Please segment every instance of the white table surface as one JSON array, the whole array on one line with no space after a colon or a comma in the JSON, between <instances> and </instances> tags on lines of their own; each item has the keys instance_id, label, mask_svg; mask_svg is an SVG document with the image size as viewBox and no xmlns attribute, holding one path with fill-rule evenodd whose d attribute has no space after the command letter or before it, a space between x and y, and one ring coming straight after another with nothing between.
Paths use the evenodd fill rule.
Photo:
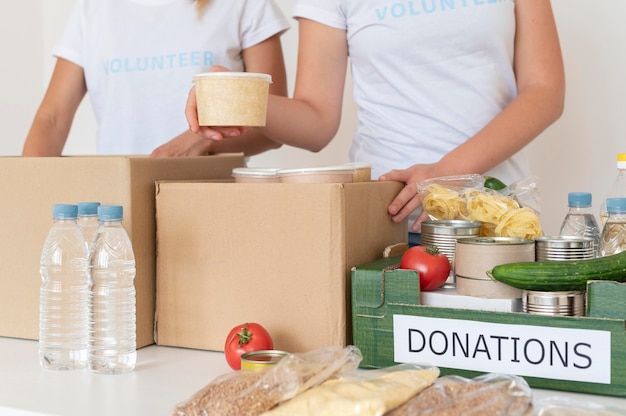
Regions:
<instances>
[{"instance_id":1,"label":"white table surface","mask_svg":"<svg viewBox=\"0 0 626 416\"><path fill-rule=\"evenodd\" d=\"M138 350L137 366L133 373L118 375L97 375L86 371L59 372L42 369L38 364L38 341L5 338L0 338L0 416L38 416L45 415L68 416L115 416L172 415L176 404L183 402L217 376L232 371L227 365L222 353L152 345ZM533 398L560 397L583 402L592 402L626 414L626 399L608 396L578 394L567 392L533 389Z\"/></svg>"}]
</instances>

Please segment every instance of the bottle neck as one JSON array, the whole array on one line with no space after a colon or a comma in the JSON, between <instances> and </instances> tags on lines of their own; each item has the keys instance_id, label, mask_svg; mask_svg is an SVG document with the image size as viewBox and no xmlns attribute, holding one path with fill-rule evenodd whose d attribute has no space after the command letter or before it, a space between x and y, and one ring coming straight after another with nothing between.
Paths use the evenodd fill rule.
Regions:
<instances>
[{"instance_id":1,"label":"bottle neck","mask_svg":"<svg viewBox=\"0 0 626 416\"><path fill-rule=\"evenodd\" d=\"M56 224L62 224L66 225L70 224L74 224L78 221L77 220L76 218L54 218L53 221Z\"/></svg>"},{"instance_id":2,"label":"bottle neck","mask_svg":"<svg viewBox=\"0 0 626 416\"><path fill-rule=\"evenodd\" d=\"M103 226L108 227L121 227L122 225L122 220L102 220L104 221L100 221Z\"/></svg>"},{"instance_id":3,"label":"bottle neck","mask_svg":"<svg viewBox=\"0 0 626 416\"><path fill-rule=\"evenodd\" d=\"M592 208L591 206L570 206L569 209L570 213L586 213L591 212Z\"/></svg>"},{"instance_id":4,"label":"bottle neck","mask_svg":"<svg viewBox=\"0 0 626 416\"><path fill-rule=\"evenodd\" d=\"M608 214L607 223L610 222L614 223L617 222L622 223L626 222L626 212L609 212Z\"/></svg>"}]
</instances>

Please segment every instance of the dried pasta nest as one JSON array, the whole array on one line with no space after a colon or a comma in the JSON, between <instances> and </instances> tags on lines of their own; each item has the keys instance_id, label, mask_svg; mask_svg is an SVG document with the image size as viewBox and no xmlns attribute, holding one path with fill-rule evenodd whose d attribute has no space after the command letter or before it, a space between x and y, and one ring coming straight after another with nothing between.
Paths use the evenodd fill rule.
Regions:
<instances>
[{"instance_id":1,"label":"dried pasta nest","mask_svg":"<svg viewBox=\"0 0 626 416\"><path fill-rule=\"evenodd\" d=\"M543 234L538 215L530 208L521 206L513 197L502 195L494 191L471 189L460 192L435 184L430 184L426 189L426 194L422 202L424 211L436 220L464 220L482 222L482 236L489 236L533 239Z\"/></svg>"}]
</instances>

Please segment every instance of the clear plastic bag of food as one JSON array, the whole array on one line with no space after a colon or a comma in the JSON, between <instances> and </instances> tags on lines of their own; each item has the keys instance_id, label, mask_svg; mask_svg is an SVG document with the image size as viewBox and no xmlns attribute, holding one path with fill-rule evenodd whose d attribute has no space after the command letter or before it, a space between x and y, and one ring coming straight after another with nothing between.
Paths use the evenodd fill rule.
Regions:
<instances>
[{"instance_id":1,"label":"clear plastic bag of food","mask_svg":"<svg viewBox=\"0 0 626 416\"><path fill-rule=\"evenodd\" d=\"M464 220L482 223L482 235L493 237L534 238L544 234L539 219L540 199L536 178L532 177L513 183L500 190L496 190L485 187L486 176L475 174L435 178L427 180L417 185L418 192L422 197L422 207L431 220Z\"/></svg>"},{"instance_id":2,"label":"clear plastic bag of food","mask_svg":"<svg viewBox=\"0 0 626 416\"><path fill-rule=\"evenodd\" d=\"M385 416L410 416L414 415L441 416L482 416L486 415L495 416L525 416L532 408L532 398L531 389L523 378L515 376L490 373L471 379L453 375L440 377L429 387L389 413Z\"/></svg>"},{"instance_id":3,"label":"clear plastic bag of food","mask_svg":"<svg viewBox=\"0 0 626 416\"><path fill-rule=\"evenodd\" d=\"M327 381L302 393L267 412L262 416L316 416L320 415L329 416L382 416L392 409L400 405L416 394L430 386L439 374L439 369L432 366L425 366L414 364L401 364L383 369L363 371Z\"/></svg>"},{"instance_id":4,"label":"clear plastic bag of food","mask_svg":"<svg viewBox=\"0 0 626 416\"><path fill-rule=\"evenodd\" d=\"M359 349L353 346L343 347L327 347L304 353L288 354L277 363L266 370L257 372L234 372L225 374L216 378L185 402L176 406L173 416L252 416L259 415L275 406L280 402L287 400L306 390L327 380L357 368L362 359Z\"/></svg>"},{"instance_id":5,"label":"clear plastic bag of food","mask_svg":"<svg viewBox=\"0 0 626 416\"><path fill-rule=\"evenodd\" d=\"M557 396L543 398L538 400L533 403L533 412L526 416L617 416L626 414L623 409L615 409L596 403L585 401L575 400L568 398Z\"/></svg>"}]
</instances>

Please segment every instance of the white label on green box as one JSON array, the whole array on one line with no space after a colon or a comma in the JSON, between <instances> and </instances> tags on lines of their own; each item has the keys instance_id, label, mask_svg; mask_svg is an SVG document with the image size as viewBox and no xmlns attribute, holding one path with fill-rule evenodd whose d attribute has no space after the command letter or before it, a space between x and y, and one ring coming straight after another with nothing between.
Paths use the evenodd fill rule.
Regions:
<instances>
[{"instance_id":1,"label":"white label on green box","mask_svg":"<svg viewBox=\"0 0 626 416\"><path fill-rule=\"evenodd\" d=\"M420 363L442 367L493 373L503 373L542 378L607 384L611 383L611 333L607 331L493 323L464 320L401 315L394 315L394 361L400 363Z\"/></svg>"}]
</instances>

